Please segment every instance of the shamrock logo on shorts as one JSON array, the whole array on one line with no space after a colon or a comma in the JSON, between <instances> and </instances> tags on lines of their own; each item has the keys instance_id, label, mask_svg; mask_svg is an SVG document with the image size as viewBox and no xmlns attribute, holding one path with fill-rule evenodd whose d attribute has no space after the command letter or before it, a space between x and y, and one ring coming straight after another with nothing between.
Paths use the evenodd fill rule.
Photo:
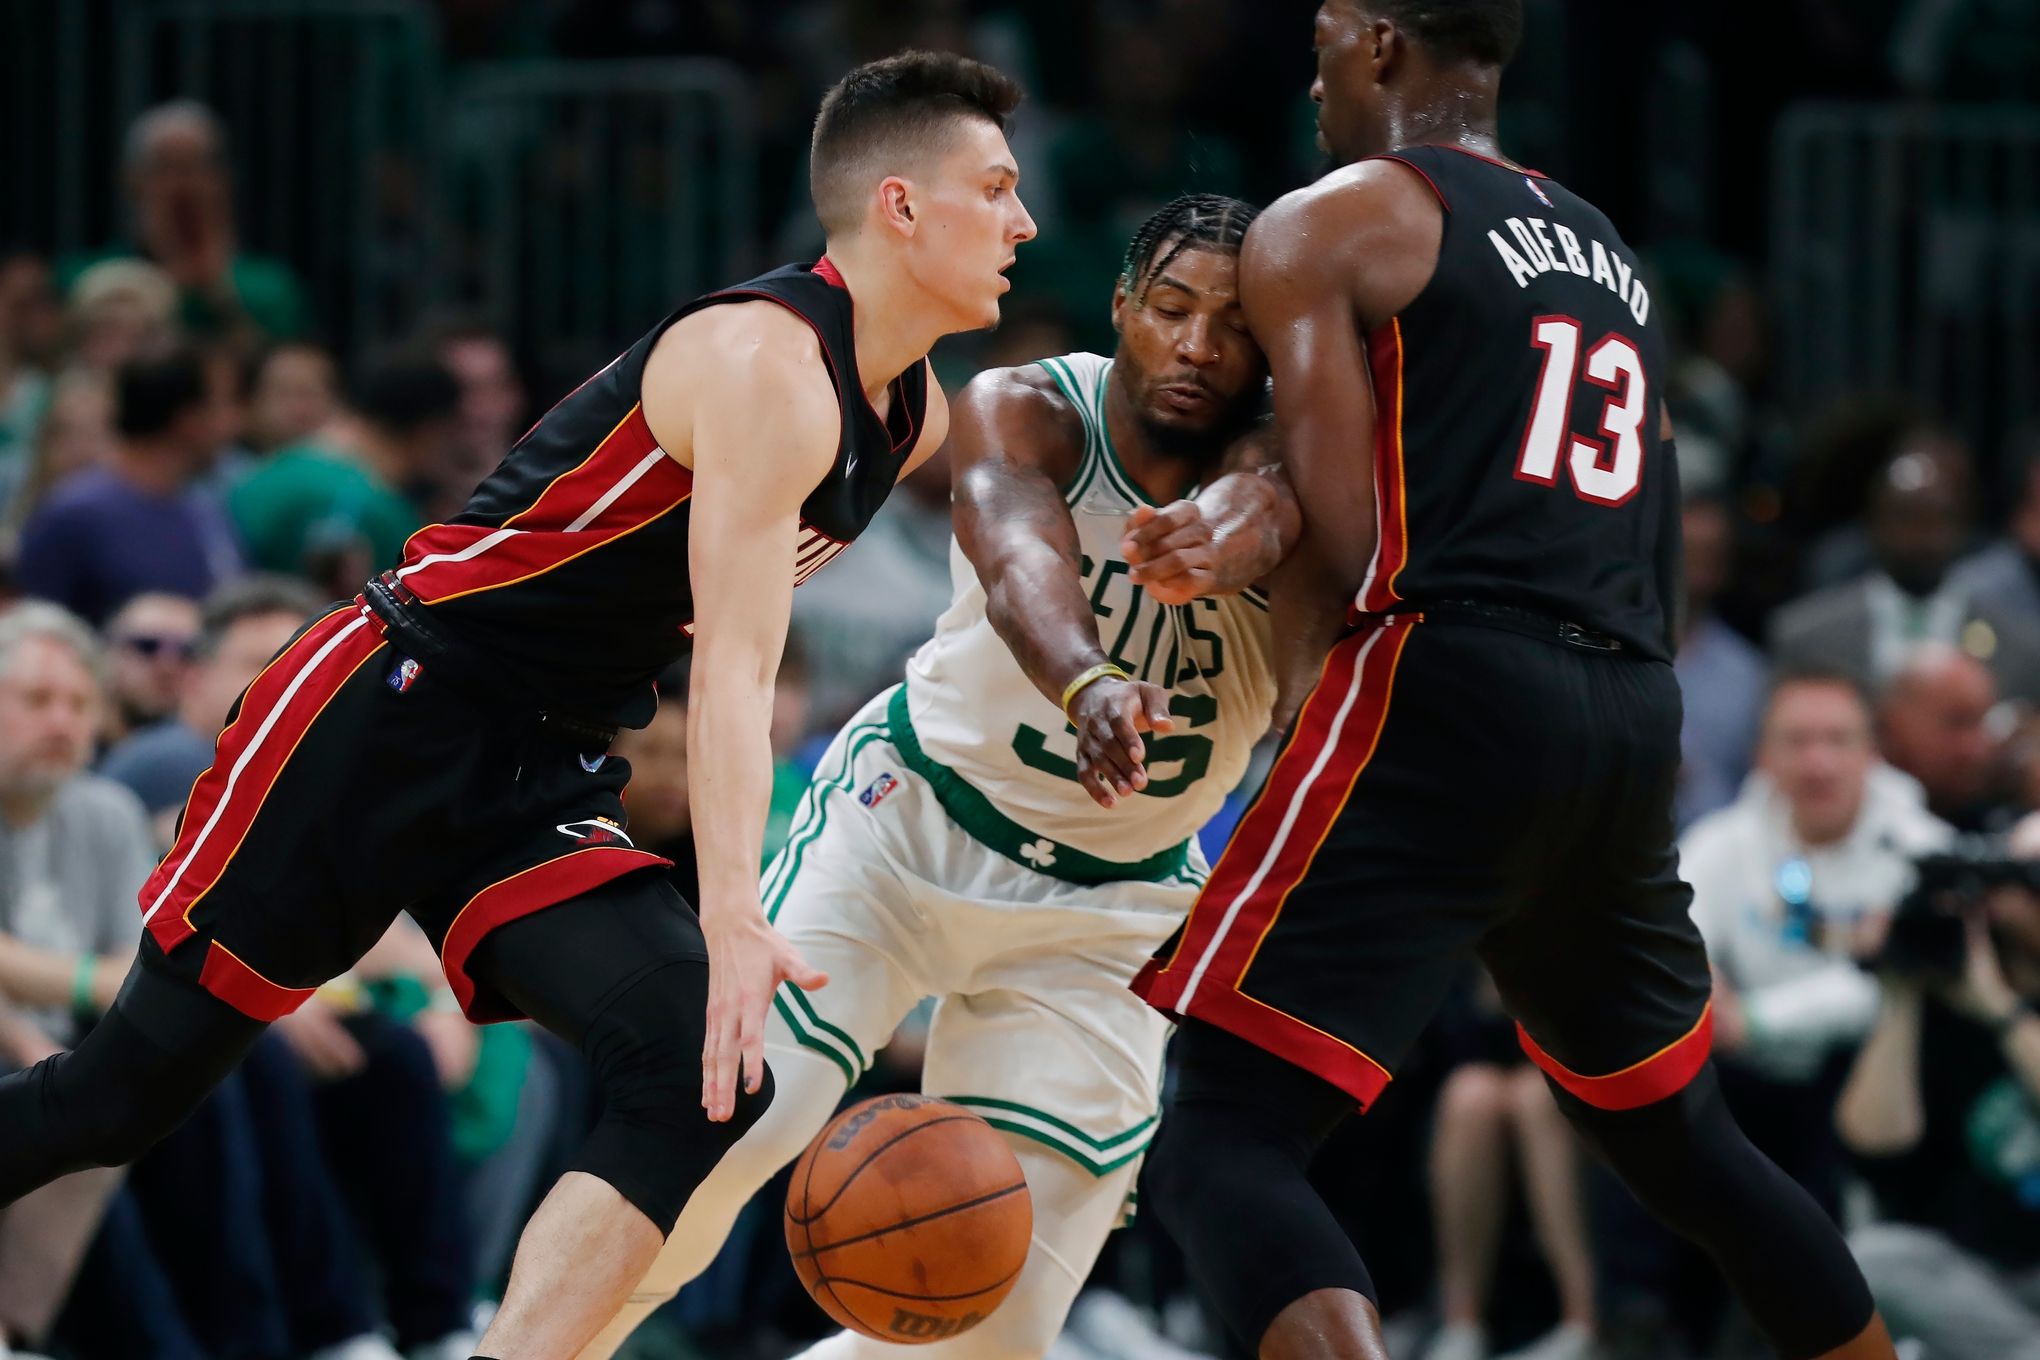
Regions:
<instances>
[{"instance_id":1,"label":"shamrock logo on shorts","mask_svg":"<svg viewBox=\"0 0 2040 1360\"><path fill-rule=\"evenodd\" d=\"M1019 852L1022 858L1037 869L1046 869L1056 862L1056 844L1044 837L1022 846Z\"/></svg>"}]
</instances>

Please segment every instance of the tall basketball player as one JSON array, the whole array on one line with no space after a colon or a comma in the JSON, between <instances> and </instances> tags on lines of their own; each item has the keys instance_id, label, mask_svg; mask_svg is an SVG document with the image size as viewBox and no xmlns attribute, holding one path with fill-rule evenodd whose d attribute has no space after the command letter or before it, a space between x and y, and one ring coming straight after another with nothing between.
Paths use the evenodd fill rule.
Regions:
<instances>
[{"instance_id":1,"label":"tall basketball player","mask_svg":"<svg viewBox=\"0 0 2040 1360\"><path fill-rule=\"evenodd\" d=\"M770 777L767 727L793 587L857 537L900 477L944 441L948 410L923 358L938 336L994 324L1016 246L1034 235L1002 128L1020 92L998 71L951 55L908 53L854 70L822 102L811 150L812 189L828 255L689 302L563 401L517 444L456 519L413 536L401 565L310 626L251 684L185 810L179 840L144 888L142 953L115 1007L77 1050L0 1082L0 1204L72 1168L129 1161L180 1122L273 1021L354 962L399 910L409 910L437 941L451 990L477 1022L529 1016L580 1047L601 1075L608 1106L585 1149L525 1230L506 1300L481 1349L501 1360L571 1357L612 1314L656 1255L694 1188L771 1100L762 1047L765 1013L782 981L813 988L824 981L764 919L756 874ZM605 756L616 728L649 721L653 677L687 650L692 637L691 774L703 873L699 921L624 830L625 764Z\"/></svg>"},{"instance_id":2,"label":"tall basketball player","mask_svg":"<svg viewBox=\"0 0 2040 1360\"><path fill-rule=\"evenodd\" d=\"M1153 1005L1182 1019L1180 1082L1150 1157L1150 1200L1229 1326L1265 1360L1384 1356L1366 1268L1305 1176L1311 1154L1335 1125L1381 1092L1469 953L1482 958L1572 1124L1656 1215L1712 1254L1744 1305L1783 1356L1889 1360L1894 1352L1835 1226L1734 1125L1709 1066L1709 971L1673 851L1671 811L1681 700L1669 661L1677 499L1673 445L1663 415L1665 339L1633 254L1604 215L1548 178L1502 158L1495 136L1496 88L1520 35L1519 0L1326 0L1315 18L1321 130L1341 169L1270 207L1246 238L1240 272L1245 315L1269 358L1285 455L1305 521L1299 556L1277 579L1275 628L1318 639L1318 677L1265 788L1209 880L1179 939L1136 984Z\"/></svg>"},{"instance_id":3,"label":"tall basketball player","mask_svg":"<svg viewBox=\"0 0 2040 1360\"><path fill-rule=\"evenodd\" d=\"M784 988L765 1037L777 1084L774 1105L708 1178L625 1313L581 1358L605 1360L636 1324L706 1266L747 1201L813 1138L920 997L937 996L922 1086L984 1116L1010 1140L1033 1197L1033 1245L1019 1280L994 1314L964 1333L914 1350L935 1360L1036 1360L1046 1352L1132 1192L1159 1106L1166 1022L1126 990L1135 972L1180 923L1207 871L1193 838L1243 773L1275 699L1266 599L1254 585L1295 539L1296 511L1258 431L1266 404L1265 367L1238 311L1237 254L1252 208L1205 194L1169 203L1135 235L1110 302L1118 343L1112 356L1078 353L979 374L958 398L950 447L956 488L955 600L897 685L854 716L822 759L787 846L766 874L765 904L775 926L832 979L813 999ZM881 1360L903 1346L843 1332L805 1352L802 1360Z\"/></svg>"}]
</instances>

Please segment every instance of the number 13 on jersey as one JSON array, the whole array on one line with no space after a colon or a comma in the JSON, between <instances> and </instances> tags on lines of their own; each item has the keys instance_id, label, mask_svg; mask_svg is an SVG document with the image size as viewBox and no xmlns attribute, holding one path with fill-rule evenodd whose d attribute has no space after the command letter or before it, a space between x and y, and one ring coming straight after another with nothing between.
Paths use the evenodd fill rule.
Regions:
<instances>
[{"instance_id":1,"label":"number 13 on jersey","mask_svg":"<svg viewBox=\"0 0 2040 1360\"><path fill-rule=\"evenodd\" d=\"M1641 430L1650 408L1642 356L1630 339L1611 331L1581 357L1582 329L1572 317L1549 315L1534 319L1530 343L1544 352L1538 384L1515 470L1517 479L1554 487L1563 456L1576 494L1589 503L1620 506L1635 494L1641 483L1644 449ZM1583 371L1585 380L1606 391L1595 435L1576 434L1572 427L1573 405Z\"/></svg>"}]
</instances>

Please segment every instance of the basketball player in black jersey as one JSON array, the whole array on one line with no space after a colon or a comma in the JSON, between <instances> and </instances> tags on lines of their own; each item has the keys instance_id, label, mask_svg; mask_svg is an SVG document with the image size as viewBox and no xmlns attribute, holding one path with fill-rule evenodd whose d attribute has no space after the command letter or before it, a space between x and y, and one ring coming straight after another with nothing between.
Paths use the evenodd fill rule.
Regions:
<instances>
[{"instance_id":1,"label":"basketball player in black jersey","mask_svg":"<svg viewBox=\"0 0 2040 1360\"><path fill-rule=\"evenodd\" d=\"M1482 959L1574 1128L1656 1215L1710 1252L1759 1326L1788 1360L1892 1360L1892 1346L1839 1235L1814 1202L1749 1144L1726 1111L1708 1059L1710 974L1673 851L1671 804L1681 722L1669 623L1675 597L1677 474L1663 403L1665 340L1634 255L1602 214L1548 178L1503 159L1495 138L1496 87L1520 34L1519 0L1326 0L1315 19L1321 132L1341 168L1267 209L1246 237L1240 269L1245 316L1271 362L1278 425L1304 521L1303 540L1275 582L1276 626L1317 674L1281 755L1178 938L1135 984L1151 1003L1181 1019L1179 1082L1148 1162L1149 1201L1186 1250L1193 1274L1234 1331L1265 1360L1384 1357L1367 1271L1305 1173L1330 1129L1379 1095L1469 953Z\"/></svg>"},{"instance_id":2,"label":"basketball player in black jersey","mask_svg":"<svg viewBox=\"0 0 2040 1360\"><path fill-rule=\"evenodd\" d=\"M767 727L793 587L858 536L897 481L944 441L948 411L923 357L941 335L993 325L1017 245L1033 236L1003 129L1020 91L997 70L951 55L908 53L854 70L825 99L815 126L810 179L829 254L690 302L566 398L518 442L457 518L414 535L401 564L310 625L251 684L186 806L177 843L144 888L142 952L116 1004L76 1050L0 1081L0 1205L78 1167L128 1162L183 1119L273 1021L346 969L407 909L436 940L453 994L477 1022L529 1016L579 1046L603 1079L607 1109L579 1158L526 1228L507 1295L481 1349L498 1360L563 1360L579 1351L644 1273L698 1182L770 1101L762 1019L778 985L824 983L763 920L757 880L770 773ZM653 677L686 652L691 638L690 769L702 882L699 920L658 871L668 862L631 845L621 799L628 767L605 753L617 728L650 720Z\"/></svg>"}]
</instances>

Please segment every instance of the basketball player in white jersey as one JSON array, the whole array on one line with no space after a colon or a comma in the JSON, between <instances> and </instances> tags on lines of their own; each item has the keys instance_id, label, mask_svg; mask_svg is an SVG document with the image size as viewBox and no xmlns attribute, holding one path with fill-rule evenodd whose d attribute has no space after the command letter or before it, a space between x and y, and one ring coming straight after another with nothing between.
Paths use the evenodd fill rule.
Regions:
<instances>
[{"instance_id":1,"label":"basketball player in white jersey","mask_svg":"<svg viewBox=\"0 0 2040 1360\"><path fill-rule=\"evenodd\" d=\"M1170 203L1135 236L1113 298L1117 357L1076 354L982 374L953 403L950 444L955 491L954 600L905 677L854 717L822 759L784 850L765 874L768 918L831 983L813 996L783 988L765 1040L778 1091L772 1107L693 1196L656 1267L584 1360L606 1360L637 1323L709 1264L745 1202L812 1139L921 997L938 997L927 1044L923 1089L974 1110L1007 1135L1026 1172L1034 1205L1034 1246L1016 1289L990 1318L954 1338L912 1348L933 1360L1031 1360L1045 1353L1128 1199L1156 1122L1167 1023L1128 990L1129 980L1181 922L1208 870L1193 837L1242 777L1276 699L1265 595L1254 587L1294 542L1300 516L1257 420L1265 404L1266 370L1236 302L1236 252L1255 210L1232 199L1200 195ZM879 1356L898 1347L843 1332L807 1351L807 1360Z\"/></svg>"}]
</instances>

